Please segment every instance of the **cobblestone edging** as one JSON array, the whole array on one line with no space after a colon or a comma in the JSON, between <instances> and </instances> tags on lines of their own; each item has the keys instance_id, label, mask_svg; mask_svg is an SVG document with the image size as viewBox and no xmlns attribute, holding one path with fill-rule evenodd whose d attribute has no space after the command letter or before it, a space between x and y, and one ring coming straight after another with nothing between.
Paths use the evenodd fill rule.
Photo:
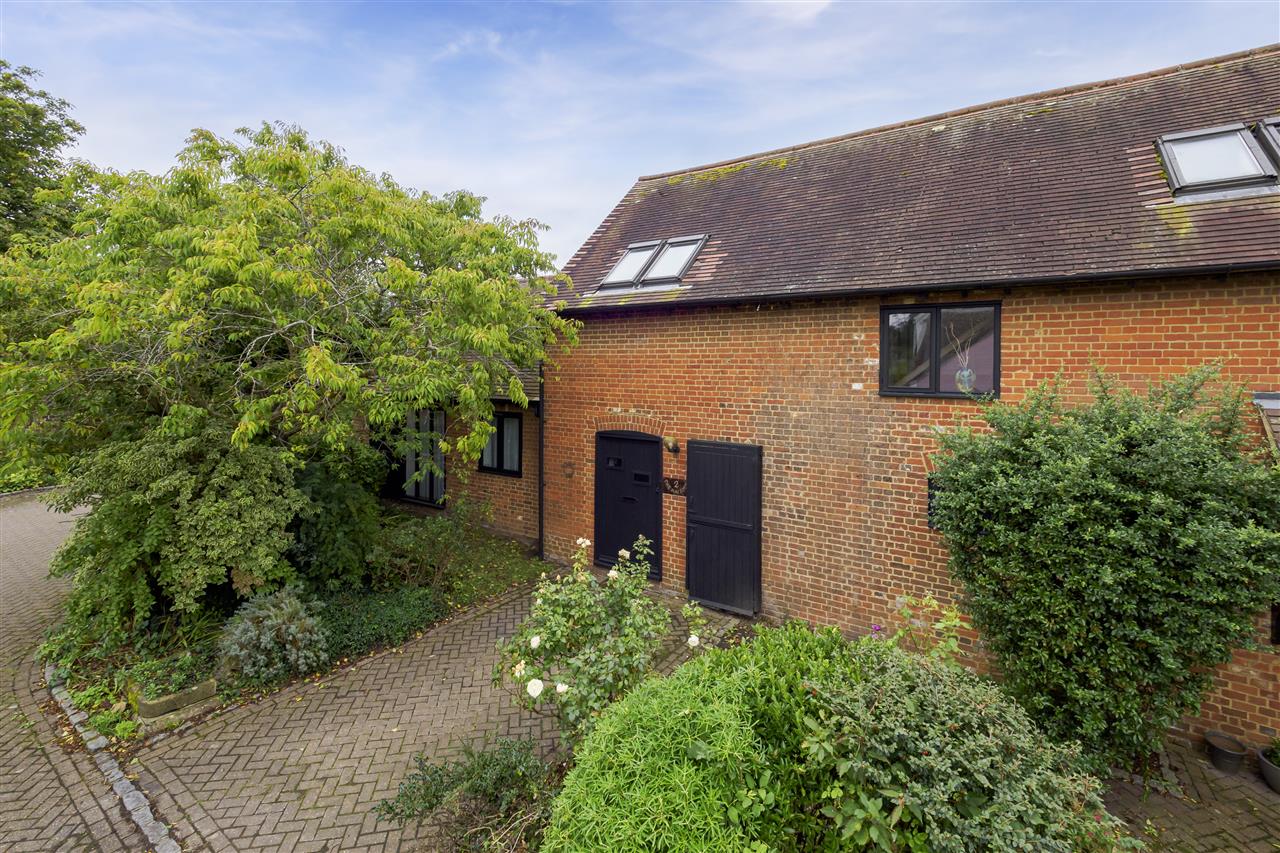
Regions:
<instances>
[{"instance_id":1,"label":"cobblestone edging","mask_svg":"<svg viewBox=\"0 0 1280 853\"><path fill-rule=\"evenodd\" d=\"M146 795L126 777L112 753L107 748L108 740L88 725L88 714L74 707L65 685L65 680L59 677L52 665L46 665L45 676L50 692L79 734L92 758L119 799L126 813L152 846L156 853L181 853L181 847L170 835L168 826L156 819Z\"/></svg>"}]
</instances>

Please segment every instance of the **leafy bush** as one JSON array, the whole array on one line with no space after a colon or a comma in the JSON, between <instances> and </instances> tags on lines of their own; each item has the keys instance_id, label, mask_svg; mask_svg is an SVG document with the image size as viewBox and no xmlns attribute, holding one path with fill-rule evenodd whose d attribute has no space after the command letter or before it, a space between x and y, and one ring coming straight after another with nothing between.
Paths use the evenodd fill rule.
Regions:
<instances>
[{"instance_id":1,"label":"leafy bush","mask_svg":"<svg viewBox=\"0 0 1280 853\"><path fill-rule=\"evenodd\" d=\"M0 494L26 490L54 484L57 480L57 476L51 471L23 462L7 464L0 457Z\"/></svg>"},{"instance_id":2,"label":"leafy bush","mask_svg":"<svg viewBox=\"0 0 1280 853\"><path fill-rule=\"evenodd\" d=\"M535 840L529 836L540 824L547 802L549 767L536 755L536 744L530 740L499 740L478 748L464 744L461 759L434 764L421 754L415 756L415 768L400 785L395 797L380 802L373 810L379 817L395 821L399 825L429 822L438 828L455 850L524 849L522 844Z\"/></svg>"},{"instance_id":3,"label":"leafy bush","mask_svg":"<svg viewBox=\"0 0 1280 853\"><path fill-rule=\"evenodd\" d=\"M1046 743L1019 707L969 672L903 652L886 641L868 639L848 644L832 629L815 632L798 623L778 629L761 628L755 640L728 650L715 650L681 667L669 678L648 680L607 710L576 752L576 762L553 806L544 851L943 850L1106 850L1120 841L1116 822L1102 810L1097 781L1079 772L1072 751Z\"/></svg>"},{"instance_id":4,"label":"leafy bush","mask_svg":"<svg viewBox=\"0 0 1280 853\"><path fill-rule=\"evenodd\" d=\"M296 485L306 501L291 528L294 537L287 556L311 586L331 591L357 588L364 585L371 568L369 555L375 551L381 538L381 506L377 496L378 481L386 475L386 460L381 454L363 445L354 444L344 449L343 458L308 465L299 472Z\"/></svg>"},{"instance_id":5,"label":"leafy bush","mask_svg":"<svg viewBox=\"0 0 1280 853\"><path fill-rule=\"evenodd\" d=\"M499 646L499 660L494 669L494 684L499 685L509 676L518 690L517 701L530 708L548 704L558 716L564 738L573 743L588 731L601 711L644 677L670 626L670 612L646 596L650 542L641 536L631 551L621 550L617 564L602 584L588 568L587 540L580 538L569 574L542 579L535 591L531 612L511 638Z\"/></svg>"},{"instance_id":6,"label":"leafy bush","mask_svg":"<svg viewBox=\"0 0 1280 853\"><path fill-rule=\"evenodd\" d=\"M208 603L209 594L222 587L246 596L258 588L287 581L293 572L282 556L290 540L285 528L303 503L293 484L293 471L279 453L262 447L232 448L228 430L210 427L183 438L158 431L141 440L108 444L73 469L66 487L51 494L47 501L60 512L86 505L91 511L79 520L53 560L51 574L74 578L66 624L45 650L67 664L95 645L110 648L145 634L152 620L171 614L193 617Z\"/></svg>"},{"instance_id":7,"label":"leafy bush","mask_svg":"<svg viewBox=\"0 0 1280 853\"><path fill-rule=\"evenodd\" d=\"M451 501L450 512L426 516L390 515L384 521L382 531L369 557L373 570L375 583L379 585L429 585L441 590L459 575L467 573L477 538L484 535L477 529L488 517L487 506L461 497Z\"/></svg>"},{"instance_id":8,"label":"leafy bush","mask_svg":"<svg viewBox=\"0 0 1280 853\"><path fill-rule=\"evenodd\" d=\"M856 845L957 852L977 849L1086 851L1113 849L1121 840L1118 826L1106 813L1099 797L1099 781L1081 771L1077 748L1053 745L1037 730L1024 711L995 687L966 670L918 658L887 643L867 642L858 649L860 679L841 682L825 681L815 688L816 715L808 721L805 773L818 779L827 803L820 812L832 822L823 839L831 847L847 840Z\"/></svg>"},{"instance_id":9,"label":"leafy bush","mask_svg":"<svg viewBox=\"0 0 1280 853\"><path fill-rule=\"evenodd\" d=\"M1043 387L1020 403L988 405L983 414L991 431L960 430L944 436L936 473L935 518L949 546L951 574L964 585L967 609L999 663L1007 688L1054 737L1079 739L1101 765L1121 762L1140 767L1160 745L1164 732L1184 714L1196 710L1216 666L1229 660L1233 649L1253 640L1255 614L1280 596L1280 469L1254 456L1239 392L1211 400L1205 388L1215 370L1200 369L1140 395L1117 388L1102 375L1092 381L1093 402L1076 408L1065 407L1054 387Z\"/></svg>"},{"instance_id":10,"label":"leafy bush","mask_svg":"<svg viewBox=\"0 0 1280 853\"><path fill-rule=\"evenodd\" d=\"M248 681L263 684L294 674L312 672L327 663L326 639L314 606L304 603L294 589L286 588L273 593L257 595L246 602L226 624L220 646L220 651L226 664Z\"/></svg>"},{"instance_id":11,"label":"leafy bush","mask_svg":"<svg viewBox=\"0 0 1280 853\"><path fill-rule=\"evenodd\" d=\"M328 599L319 611L321 625L326 638L327 654L332 661L356 657L374 649L402 644L417 631L442 618L448 611L440 593L428 587L406 587L389 591L371 591L344 594Z\"/></svg>"}]
</instances>

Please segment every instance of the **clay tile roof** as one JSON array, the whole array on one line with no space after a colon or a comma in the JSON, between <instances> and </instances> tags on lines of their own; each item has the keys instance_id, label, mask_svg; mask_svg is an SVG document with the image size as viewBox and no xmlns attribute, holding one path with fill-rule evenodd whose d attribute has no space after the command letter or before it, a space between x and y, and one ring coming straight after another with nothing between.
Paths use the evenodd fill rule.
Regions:
<instances>
[{"instance_id":1,"label":"clay tile roof","mask_svg":"<svg viewBox=\"0 0 1280 853\"><path fill-rule=\"evenodd\" d=\"M564 268L576 284L565 296L569 312L632 305L754 300L898 290L918 290L1280 266L1280 194L1174 205L1153 142L1159 135L1280 114L1280 44L1264 48L1137 76L1023 97L703 167L640 178ZM710 237L677 290L597 290L599 283L630 243L704 233Z\"/></svg>"}]
</instances>

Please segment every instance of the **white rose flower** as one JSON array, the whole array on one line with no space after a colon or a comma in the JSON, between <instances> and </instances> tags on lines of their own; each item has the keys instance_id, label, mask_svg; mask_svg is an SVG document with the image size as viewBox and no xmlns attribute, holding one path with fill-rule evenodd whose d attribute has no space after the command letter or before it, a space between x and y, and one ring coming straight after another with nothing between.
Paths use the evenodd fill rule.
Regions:
<instances>
[{"instance_id":1,"label":"white rose flower","mask_svg":"<svg viewBox=\"0 0 1280 853\"><path fill-rule=\"evenodd\" d=\"M698 646L700 642L699 636L695 634L691 634L688 638L687 643L690 648L693 648Z\"/></svg>"},{"instance_id":2,"label":"white rose flower","mask_svg":"<svg viewBox=\"0 0 1280 853\"><path fill-rule=\"evenodd\" d=\"M611 569L607 572L607 576L610 580L620 578L620 573L615 569Z\"/></svg>"},{"instance_id":3,"label":"white rose flower","mask_svg":"<svg viewBox=\"0 0 1280 853\"><path fill-rule=\"evenodd\" d=\"M576 540L576 544L581 548L585 548L590 546L590 540L584 537L581 537Z\"/></svg>"},{"instance_id":4,"label":"white rose flower","mask_svg":"<svg viewBox=\"0 0 1280 853\"><path fill-rule=\"evenodd\" d=\"M533 635L530 640L530 647L535 650L538 649L541 643L541 637L538 635Z\"/></svg>"},{"instance_id":5,"label":"white rose flower","mask_svg":"<svg viewBox=\"0 0 1280 853\"><path fill-rule=\"evenodd\" d=\"M521 659L513 668L513 675L518 678L522 676L525 670L526 666L525 662Z\"/></svg>"},{"instance_id":6,"label":"white rose flower","mask_svg":"<svg viewBox=\"0 0 1280 853\"><path fill-rule=\"evenodd\" d=\"M569 688L567 684L560 682L556 682L556 694L563 694L567 692Z\"/></svg>"},{"instance_id":7,"label":"white rose flower","mask_svg":"<svg viewBox=\"0 0 1280 853\"><path fill-rule=\"evenodd\" d=\"M625 560L629 560L631 556L630 552L626 549L619 549L618 554L618 558Z\"/></svg>"},{"instance_id":8,"label":"white rose flower","mask_svg":"<svg viewBox=\"0 0 1280 853\"><path fill-rule=\"evenodd\" d=\"M538 698L543 691L545 686L544 684L540 679L534 678L528 682L526 689L529 696L534 699Z\"/></svg>"}]
</instances>

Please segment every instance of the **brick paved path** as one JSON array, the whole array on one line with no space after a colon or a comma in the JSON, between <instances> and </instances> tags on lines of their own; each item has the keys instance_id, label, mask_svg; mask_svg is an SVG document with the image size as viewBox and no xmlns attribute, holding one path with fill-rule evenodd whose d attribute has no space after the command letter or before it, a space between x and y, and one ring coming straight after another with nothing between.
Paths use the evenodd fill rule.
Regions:
<instances>
[{"instance_id":1,"label":"brick paved path","mask_svg":"<svg viewBox=\"0 0 1280 853\"><path fill-rule=\"evenodd\" d=\"M1182 789L1183 797L1150 793L1144 799L1140 786L1127 782L1114 782L1106 799L1109 811L1128 822L1133 833L1147 842L1151 850L1173 853L1196 853L1203 851L1249 851L1253 853L1277 853L1280 849L1280 794L1271 791L1252 768L1246 767L1234 775L1223 774L1210 764L1204 750L1171 743L1168 749L1169 763Z\"/></svg>"},{"instance_id":2,"label":"brick paved path","mask_svg":"<svg viewBox=\"0 0 1280 853\"><path fill-rule=\"evenodd\" d=\"M66 582L47 578L47 567L52 552L69 531L73 520L50 512L31 494L0 498L0 849L8 851L99 850L146 850L145 841L121 810L117 799L95 764L83 753L67 755L56 742L58 731L55 720L39 708L49 698L33 656L44 628L59 616L59 607L67 589Z\"/></svg>"},{"instance_id":3,"label":"brick paved path","mask_svg":"<svg viewBox=\"0 0 1280 853\"><path fill-rule=\"evenodd\" d=\"M379 800L393 793L419 750L442 755L462 740L489 735L537 737L547 749L553 744L553 725L543 718L518 712L507 694L490 686L497 640L512 633L528 607L528 592L517 591L482 609L464 614L404 646L318 683L304 683L206 721L187 732L155 743L141 751L125 771L138 773L140 783L186 850L305 850L355 851L414 849L413 831L403 834L392 824L376 820L369 810Z\"/></svg>"}]
</instances>

